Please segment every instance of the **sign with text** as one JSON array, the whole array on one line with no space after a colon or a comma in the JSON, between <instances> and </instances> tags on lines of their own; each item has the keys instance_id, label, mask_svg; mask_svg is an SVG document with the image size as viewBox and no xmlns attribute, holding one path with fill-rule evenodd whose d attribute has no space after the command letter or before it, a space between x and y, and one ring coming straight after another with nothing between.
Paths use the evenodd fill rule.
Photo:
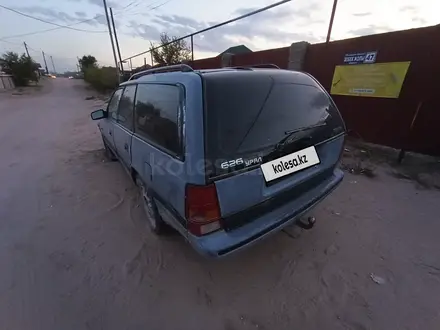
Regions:
<instances>
[{"instance_id":1,"label":"sign with text","mask_svg":"<svg viewBox=\"0 0 440 330\"><path fill-rule=\"evenodd\" d=\"M353 53L345 54L344 59L344 64L367 64L376 63L377 51L371 51L373 52Z\"/></svg>"},{"instance_id":2,"label":"sign with text","mask_svg":"<svg viewBox=\"0 0 440 330\"><path fill-rule=\"evenodd\" d=\"M336 66L333 77L331 89L331 95L337 95L357 96L366 97L398 98L406 75L411 62L391 62L389 63L363 64L361 65L344 65Z\"/></svg>"}]
</instances>

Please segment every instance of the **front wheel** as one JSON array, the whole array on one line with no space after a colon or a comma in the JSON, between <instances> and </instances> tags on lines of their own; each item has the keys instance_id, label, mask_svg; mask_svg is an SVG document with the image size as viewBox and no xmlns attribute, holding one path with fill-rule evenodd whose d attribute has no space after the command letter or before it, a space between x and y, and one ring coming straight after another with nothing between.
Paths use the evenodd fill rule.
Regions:
<instances>
[{"instance_id":1,"label":"front wheel","mask_svg":"<svg viewBox=\"0 0 440 330\"><path fill-rule=\"evenodd\" d=\"M146 215L147 219L148 226L155 234L160 235L164 234L166 231L166 225L160 216L153 198L152 197L143 181L138 177L136 179L136 184L138 187L142 205Z\"/></svg>"},{"instance_id":2,"label":"front wheel","mask_svg":"<svg viewBox=\"0 0 440 330\"><path fill-rule=\"evenodd\" d=\"M103 142L105 151L105 156L108 160L113 161L117 161L117 158L113 152L107 144L104 138L102 137Z\"/></svg>"}]
</instances>

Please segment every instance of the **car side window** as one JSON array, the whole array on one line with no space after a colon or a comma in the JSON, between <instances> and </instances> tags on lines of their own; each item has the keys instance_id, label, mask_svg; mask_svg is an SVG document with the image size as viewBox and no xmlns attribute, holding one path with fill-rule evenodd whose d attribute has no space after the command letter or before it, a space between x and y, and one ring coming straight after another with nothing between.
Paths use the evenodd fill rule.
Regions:
<instances>
[{"instance_id":1,"label":"car side window","mask_svg":"<svg viewBox=\"0 0 440 330\"><path fill-rule=\"evenodd\" d=\"M118 108L119 102L122 94L123 88L118 88L114 93L108 104L107 110L108 112L108 118L112 118L112 119L116 120L117 116L116 115Z\"/></svg>"},{"instance_id":2,"label":"car side window","mask_svg":"<svg viewBox=\"0 0 440 330\"><path fill-rule=\"evenodd\" d=\"M117 122L129 130L133 130L133 116L134 102L136 91L136 85L128 85L125 89L121 97L117 113Z\"/></svg>"},{"instance_id":3,"label":"car side window","mask_svg":"<svg viewBox=\"0 0 440 330\"><path fill-rule=\"evenodd\" d=\"M182 146L179 131L179 117L181 101L181 91L180 87L174 85L146 84L139 84L137 91L135 109L135 132L139 135L144 137L154 143L178 155L182 155Z\"/></svg>"}]
</instances>

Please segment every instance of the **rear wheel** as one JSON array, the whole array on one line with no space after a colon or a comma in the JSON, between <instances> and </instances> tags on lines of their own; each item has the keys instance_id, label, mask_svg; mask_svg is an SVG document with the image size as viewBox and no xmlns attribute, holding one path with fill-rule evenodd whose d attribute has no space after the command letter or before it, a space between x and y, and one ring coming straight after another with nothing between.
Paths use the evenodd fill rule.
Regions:
<instances>
[{"instance_id":1,"label":"rear wheel","mask_svg":"<svg viewBox=\"0 0 440 330\"><path fill-rule=\"evenodd\" d=\"M161 218L157 209L157 207L151 195L148 191L148 189L142 180L138 176L136 179L136 184L138 187L142 206L144 210L147 220L147 224L151 231L158 235L163 235L166 231L167 227L165 223Z\"/></svg>"},{"instance_id":2,"label":"rear wheel","mask_svg":"<svg viewBox=\"0 0 440 330\"><path fill-rule=\"evenodd\" d=\"M117 161L117 158L113 152L109 147L105 141L104 137L103 139L103 142L105 151L105 155L108 160L113 161Z\"/></svg>"}]
</instances>

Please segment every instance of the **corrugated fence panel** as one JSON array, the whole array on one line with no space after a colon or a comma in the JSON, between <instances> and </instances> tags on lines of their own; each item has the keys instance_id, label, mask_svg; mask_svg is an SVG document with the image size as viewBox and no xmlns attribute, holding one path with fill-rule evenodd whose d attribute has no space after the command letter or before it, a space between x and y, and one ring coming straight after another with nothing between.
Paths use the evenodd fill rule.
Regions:
<instances>
[{"instance_id":1,"label":"corrugated fence panel","mask_svg":"<svg viewBox=\"0 0 440 330\"><path fill-rule=\"evenodd\" d=\"M211 57L213 58L208 58L196 60L192 62L191 66L195 69L210 69L217 68L221 67L221 58L219 57Z\"/></svg>"},{"instance_id":2,"label":"corrugated fence panel","mask_svg":"<svg viewBox=\"0 0 440 330\"><path fill-rule=\"evenodd\" d=\"M370 142L435 155L440 155L440 105L437 95L440 91L440 26L437 26L380 34L327 43L310 45L307 51L304 70L314 75L329 92L335 66L343 64L344 55L350 53L378 51L377 63L411 61L411 64L398 99L375 98L333 95L333 97L339 108L352 134ZM257 64L275 64L282 68L287 68L289 59L289 47L285 47L232 56L232 66L243 66ZM194 61L192 65L196 69L221 68L221 57L214 57ZM410 126L414 115L419 104L422 105L410 135Z\"/></svg>"},{"instance_id":3,"label":"corrugated fence panel","mask_svg":"<svg viewBox=\"0 0 440 330\"><path fill-rule=\"evenodd\" d=\"M260 64L273 64L277 65L281 68L287 69L289 57L289 47L285 47L283 48L273 49L254 52L236 55L232 57L232 66L246 66ZM221 57L213 57L204 59L196 60L192 63L193 69L208 69L217 68L221 67Z\"/></svg>"},{"instance_id":4,"label":"corrugated fence panel","mask_svg":"<svg viewBox=\"0 0 440 330\"><path fill-rule=\"evenodd\" d=\"M287 69L289 56L289 47L283 47L285 48L272 49L249 53L241 54L233 56L232 62L233 66L246 66L260 64L274 64L280 67L280 68Z\"/></svg>"},{"instance_id":5,"label":"corrugated fence panel","mask_svg":"<svg viewBox=\"0 0 440 330\"><path fill-rule=\"evenodd\" d=\"M435 97L440 88L440 43L434 40L440 40L440 25L436 26L374 35L351 39L332 42L328 44L315 44L310 46L307 52L305 63L305 70L317 78L326 89L330 90L334 70L335 66L343 64L344 54L378 50L377 63L384 62L412 61L398 99L372 98L334 95L333 97L353 135L357 135L370 142L431 154L440 155L440 132L438 128L440 121L440 109ZM413 131L409 135L409 128L419 102L423 102L419 115L415 122Z\"/></svg>"}]
</instances>

